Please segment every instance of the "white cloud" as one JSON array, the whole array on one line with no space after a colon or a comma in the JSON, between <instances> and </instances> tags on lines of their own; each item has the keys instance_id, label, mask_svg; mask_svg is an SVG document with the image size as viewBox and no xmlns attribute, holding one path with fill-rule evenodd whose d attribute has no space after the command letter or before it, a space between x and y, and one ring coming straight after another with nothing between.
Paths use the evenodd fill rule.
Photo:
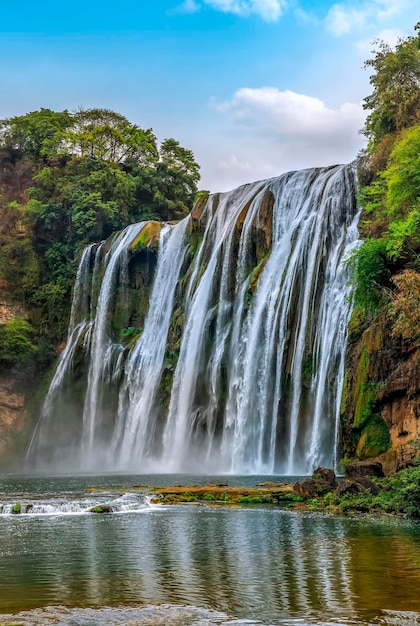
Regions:
<instances>
[{"instance_id":1,"label":"white cloud","mask_svg":"<svg viewBox=\"0 0 420 626\"><path fill-rule=\"evenodd\" d=\"M176 10L176 12L183 13L191 14L200 11L201 7L196 1L197 0L184 0L184 1Z\"/></svg>"},{"instance_id":2,"label":"white cloud","mask_svg":"<svg viewBox=\"0 0 420 626\"><path fill-rule=\"evenodd\" d=\"M330 108L320 99L291 91L280 91L272 86L258 89L244 88L238 90L229 101L212 104L224 118L223 138L202 161L205 174L204 187L214 190L225 190L243 183L274 176L289 170L349 162L354 159L365 141L358 131L364 125L365 114L360 103L344 103L336 109Z\"/></svg>"},{"instance_id":3,"label":"white cloud","mask_svg":"<svg viewBox=\"0 0 420 626\"><path fill-rule=\"evenodd\" d=\"M199 11L205 5L215 10L236 15L242 17L248 17L252 15L257 15L267 22L275 22L280 18L286 6L286 0L185 0L178 8L179 12L192 13Z\"/></svg>"},{"instance_id":4,"label":"white cloud","mask_svg":"<svg viewBox=\"0 0 420 626\"><path fill-rule=\"evenodd\" d=\"M233 121L252 132L257 129L259 133L265 133L272 138L285 139L292 138L306 141L312 137L332 137L337 132L341 133L350 126L355 129L363 125L364 115L361 104L345 103L338 109L329 109L320 99L288 90L282 92L272 86L258 89L244 88L238 90L230 101L215 105L218 110L230 116Z\"/></svg>"},{"instance_id":5,"label":"white cloud","mask_svg":"<svg viewBox=\"0 0 420 626\"><path fill-rule=\"evenodd\" d=\"M325 21L326 28L335 36L339 36L361 30L365 28L369 28L373 25L382 24L404 13L404 11L414 4L414 0L365 0L357 3L353 2L338 3L333 5L329 10L326 16Z\"/></svg>"},{"instance_id":6,"label":"white cloud","mask_svg":"<svg viewBox=\"0 0 420 626\"><path fill-rule=\"evenodd\" d=\"M358 10L352 7L336 4L331 7L326 18L326 28L335 36L340 36L363 26L366 20L366 11L363 9Z\"/></svg>"}]
</instances>

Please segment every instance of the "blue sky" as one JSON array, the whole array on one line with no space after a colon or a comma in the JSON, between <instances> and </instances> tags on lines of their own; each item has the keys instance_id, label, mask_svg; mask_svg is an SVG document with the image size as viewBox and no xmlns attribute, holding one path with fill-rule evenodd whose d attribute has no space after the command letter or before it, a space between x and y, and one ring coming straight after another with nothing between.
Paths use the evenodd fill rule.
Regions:
<instances>
[{"instance_id":1,"label":"blue sky","mask_svg":"<svg viewBox=\"0 0 420 626\"><path fill-rule=\"evenodd\" d=\"M343 0L338 2L299 0L130 0L113 1L75 0L69 3L0 0L0 118L7 117L46 107L58 110L93 106L115 109L143 127L152 127L160 140L173 137L192 150L201 166L201 187L216 191L226 190L242 183L277 175L291 169L351 161L364 143L358 131L365 121L361 101L370 91L369 72L361 68L372 47L371 43L377 36L394 43L398 36L407 36L420 18L417 0Z\"/></svg>"}]
</instances>

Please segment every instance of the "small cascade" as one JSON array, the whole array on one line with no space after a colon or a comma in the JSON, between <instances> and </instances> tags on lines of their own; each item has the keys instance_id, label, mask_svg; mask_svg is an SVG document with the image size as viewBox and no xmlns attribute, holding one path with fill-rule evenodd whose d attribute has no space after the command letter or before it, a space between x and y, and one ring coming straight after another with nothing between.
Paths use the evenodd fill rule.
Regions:
<instances>
[{"instance_id":1,"label":"small cascade","mask_svg":"<svg viewBox=\"0 0 420 626\"><path fill-rule=\"evenodd\" d=\"M120 495L110 494L97 494L89 497L69 498L54 498L33 500L18 498L12 501L0 502L0 516L7 516L12 515L17 516L78 515L93 513L116 513L143 512L151 507L150 502L152 498L152 494L144 493L127 492Z\"/></svg>"},{"instance_id":2,"label":"small cascade","mask_svg":"<svg viewBox=\"0 0 420 626\"><path fill-rule=\"evenodd\" d=\"M199 201L189 217L176 224L160 225L150 222L133 225L109 241L88 248L82 256L75 287L68 342L62 354L28 453L31 460L62 457L66 450L70 468L149 471L307 474L320 464L334 468L338 460L340 405L343 383L348 320L351 313L351 290L346 259L358 242L354 168L348 165L286 173L274 179L243 186L229 193L211 195L205 203Z\"/></svg>"}]
</instances>

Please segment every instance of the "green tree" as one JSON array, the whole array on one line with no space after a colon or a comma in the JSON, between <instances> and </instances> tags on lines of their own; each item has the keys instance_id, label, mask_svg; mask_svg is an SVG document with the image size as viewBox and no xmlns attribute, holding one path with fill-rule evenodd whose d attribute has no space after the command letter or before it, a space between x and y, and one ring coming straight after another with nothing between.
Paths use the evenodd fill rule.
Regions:
<instances>
[{"instance_id":1,"label":"green tree","mask_svg":"<svg viewBox=\"0 0 420 626\"><path fill-rule=\"evenodd\" d=\"M61 140L59 151L76 155L82 158L87 157L94 158L115 163L122 163L129 159L134 159L141 164L148 164L156 162L158 158L158 152L156 142L156 138L151 129L144 130L128 121L125 117L111 110L97 108L95 109L81 109L72 114L72 125L61 134Z\"/></svg>"},{"instance_id":2,"label":"green tree","mask_svg":"<svg viewBox=\"0 0 420 626\"><path fill-rule=\"evenodd\" d=\"M22 116L15 116L0 121L0 139L1 147L7 149L16 149L22 152L23 154L35 159L47 158L56 153L61 139L61 134L72 125L72 116L67 110L60 112L56 112L49 109L42 108L38 111L31 112Z\"/></svg>"},{"instance_id":3,"label":"green tree","mask_svg":"<svg viewBox=\"0 0 420 626\"><path fill-rule=\"evenodd\" d=\"M420 23L415 26L416 34L405 39L400 39L394 49L384 41L379 40L375 42L379 47L374 51L375 57L365 62L365 67L371 67L374 71L370 78L370 82L373 87L373 91L364 101L364 108L371 111L367 119L364 131L374 145L384 136L420 123Z\"/></svg>"},{"instance_id":4,"label":"green tree","mask_svg":"<svg viewBox=\"0 0 420 626\"><path fill-rule=\"evenodd\" d=\"M179 219L187 215L191 208L193 200L198 190L197 185L200 177L199 168L191 151L184 148L174 139L166 139L160 147L160 160L156 168L156 182L154 196L154 205L157 212L168 220Z\"/></svg>"},{"instance_id":5,"label":"green tree","mask_svg":"<svg viewBox=\"0 0 420 626\"><path fill-rule=\"evenodd\" d=\"M86 244L103 239L131 223L147 219L177 219L184 216L191 210L199 178L199 168L192 153L173 139L165 140L159 148L153 131L131 123L121 114L105 109L96 109L56 112L46 109L0 121L0 161L7 166L7 177L0 181L0 190L4 199L0 206L0 215L5 228L0 228L0 277L14 285L12 291L29 305L37 309L37 320L52 343L63 335L71 299L70 295L76 269L76 259ZM11 223L16 236L11 241L5 223ZM24 192L16 183L16 173L25 184Z\"/></svg>"}]
</instances>

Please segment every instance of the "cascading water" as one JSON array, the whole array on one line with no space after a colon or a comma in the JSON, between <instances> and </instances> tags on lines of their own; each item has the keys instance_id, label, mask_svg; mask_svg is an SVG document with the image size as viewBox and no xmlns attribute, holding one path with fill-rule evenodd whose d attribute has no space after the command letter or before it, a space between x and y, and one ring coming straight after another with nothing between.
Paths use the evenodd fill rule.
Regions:
<instances>
[{"instance_id":1,"label":"cascading water","mask_svg":"<svg viewBox=\"0 0 420 626\"><path fill-rule=\"evenodd\" d=\"M80 469L124 469L136 471L207 471L211 472L305 474L318 465L336 466L348 320L351 312L351 294L345 258L358 241L354 170L350 165L288 173L275 179L247 185L228 193L211 195L206 204L197 205L189 217L174 225L158 225L148 222L130 226L112 241L90 248L83 255L76 283L68 344L61 356L28 456L41 460L63 454L64 447L72 451L70 464ZM150 235L151 224L156 226L154 239Z\"/></svg>"}]
</instances>

